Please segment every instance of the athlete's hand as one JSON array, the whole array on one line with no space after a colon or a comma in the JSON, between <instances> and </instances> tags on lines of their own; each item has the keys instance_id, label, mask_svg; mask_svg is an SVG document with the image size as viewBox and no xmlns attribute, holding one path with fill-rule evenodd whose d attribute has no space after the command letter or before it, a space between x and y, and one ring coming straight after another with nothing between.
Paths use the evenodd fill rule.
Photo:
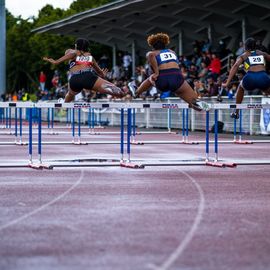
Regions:
<instances>
[{"instance_id":1,"label":"athlete's hand","mask_svg":"<svg viewBox=\"0 0 270 270\"><path fill-rule=\"evenodd\" d=\"M54 59L46 57L43 57L43 61L44 60L53 64L57 63L56 62Z\"/></svg>"}]
</instances>

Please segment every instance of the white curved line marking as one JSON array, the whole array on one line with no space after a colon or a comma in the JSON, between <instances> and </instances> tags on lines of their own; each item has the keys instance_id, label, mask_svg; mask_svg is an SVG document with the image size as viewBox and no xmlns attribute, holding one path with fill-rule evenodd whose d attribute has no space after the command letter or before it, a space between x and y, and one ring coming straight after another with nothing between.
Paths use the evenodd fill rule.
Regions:
<instances>
[{"instance_id":1,"label":"white curved line marking","mask_svg":"<svg viewBox=\"0 0 270 270\"><path fill-rule=\"evenodd\" d=\"M156 266L154 270L166 270L170 268L173 264L181 255L192 239L202 219L205 206L205 201L204 194L202 189L195 179L187 173L183 171L179 171L182 173L190 179L195 186L198 191L200 199L198 210L196 217L192 225L192 226L188 232L185 236L183 240L179 245L170 255L166 261L160 266ZM150 267L153 268L155 267Z\"/></svg>"},{"instance_id":2,"label":"white curved line marking","mask_svg":"<svg viewBox=\"0 0 270 270\"><path fill-rule=\"evenodd\" d=\"M43 210L49 206L60 200L73 190L73 189L79 185L82 180L84 176L84 172L85 171L81 170L81 174L77 182L76 182L67 190L63 193L58 196L52 200L36 209L20 217L1 226L0 227L0 231L1 231L13 225L17 224L22 221L31 216Z\"/></svg>"}]
</instances>

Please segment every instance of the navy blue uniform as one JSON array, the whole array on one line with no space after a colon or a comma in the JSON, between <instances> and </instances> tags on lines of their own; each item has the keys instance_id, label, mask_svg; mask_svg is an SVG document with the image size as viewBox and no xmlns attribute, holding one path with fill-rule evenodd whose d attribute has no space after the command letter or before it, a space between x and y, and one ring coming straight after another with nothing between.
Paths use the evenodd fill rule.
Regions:
<instances>
[{"instance_id":1,"label":"navy blue uniform","mask_svg":"<svg viewBox=\"0 0 270 270\"><path fill-rule=\"evenodd\" d=\"M156 88L163 92L166 91L175 91L180 88L183 83L184 83L184 79L180 71L180 69L174 68L170 69L167 69L159 70L159 75L156 81ZM160 52L156 57L157 62L158 66L165 63L175 62L179 65L179 62L175 53L170 50L166 49L160 51Z\"/></svg>"},{"instance_id":2,"label":"navy blue uniform","mask_svg":"<svg viewBox=\"0 0 270 270\"><path fill-rule=\"evenodd\" d=\"M257 89L263 90L264 91L269 89L270 87L270 79L266 72L264 71L265 70L256 72L254 71L249 71L250 66L261 65L265 65L265 61L264 56L256 51L252 51L250 56L248 56L246 60L244 62L244 68L248 71L246 75L244 77L242 81L242 87L246 90L251 91Z\"/></svg>"}]
</instances>

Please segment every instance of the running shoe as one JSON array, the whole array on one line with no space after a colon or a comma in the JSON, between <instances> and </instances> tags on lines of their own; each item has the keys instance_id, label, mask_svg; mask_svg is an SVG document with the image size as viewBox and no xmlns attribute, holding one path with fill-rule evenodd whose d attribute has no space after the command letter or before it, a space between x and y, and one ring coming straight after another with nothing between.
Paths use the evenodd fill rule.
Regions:
<instances>
[{"instance_id":1,"label":"running shoe","mask_svg":"<svg viewBox=\"0 0 270 270\"><path fill-rule=\"evenodd\" d=\"M136 98L136 93L137 87L138 86L134 85L134 83L130 82L129 84L128 82L128 87L131 95L132 95L133 98Z\"/></svg>"},{"instance_id":2,"label":"running shoe","mask_svg":"<svg viewBox=\"0 0 270 270\"><path fill-rule=\"evenodd\" d=\"M194 110L201 111L209 111L211 108L210 104L208 104L208 103L197 99L193 104L192 102L192 107Z\"/></svg>"},{"instance_id":3,"label":"running shoe","mask_svg":"<svg viewBox=\"0 0 270 270\"><path fill-rule=\"evenodd\" d=\"M231 118L235 119L239 119L239 113L235 111L231 113L230 116Z\"/></svg>"}]
</instances>

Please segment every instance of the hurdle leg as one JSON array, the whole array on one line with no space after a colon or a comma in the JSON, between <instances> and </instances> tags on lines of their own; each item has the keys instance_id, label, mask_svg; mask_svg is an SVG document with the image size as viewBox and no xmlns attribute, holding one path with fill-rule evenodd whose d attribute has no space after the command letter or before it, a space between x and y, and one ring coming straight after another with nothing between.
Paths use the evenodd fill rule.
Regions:
<instances>
[{"instance_id":1,"label":"hurdle leg","mask_svg":"<svg viewBox=\"0 0 270 270\"><path fill-rule=\"evenodd\" d=\"M128 158L127 162L120 162L120 166L128 168L136 168L136 169L140 168L144 168L144 166L140 164L132 163L131 160L131 141L130 143L131 137L131 121L132 117L131 113L131 109L129 107L128 111L127 128L127 152Z\"/></svg>"},{"instance_id":2,"label":"hurdle leg","mask_svg":"<svg viewBox=\"0 0 270 270\"><path fill-rule=\"evenodd\" d=\"M98 109L98 127L99 129L103 129L105 127L101 125L102 115L101 109Z\"/></svg>"},{"instance_id":3,"label":"hurdle leg","mask_svg":"<svg viewBox=\"0 0 270 270\"><path fill-rule=\"evenodd\" d=\"M9 125L8 123L9 127L9 134L12 134L12 120L11 122L12 118L11 120L12 117L11 112L11 108L9 108Z\"/></svg>"},{"instance_id":4,"label":"hurdle leg","mask_svg":"<svg viewBox=\"0 0 270 270\"><path fill-rule=\"evenodd\" d=\"M207 111L206 114L206 157L205 161L208 162L209 162L209 111Z\"/></svg>"},{"instance_id":5,"label":"hurdle leg","mask_svg":"<svg viewBox=\"0 0 270 270\"><path fill-rule=\"evenodd\" d=\"M214 124L215 128L214 133L215 131L214 140L214 145L215 157L214 162L206 162L206 165L210 166L219 167L236 167L236 165L235 163L219 162L218 157L218 111L219 110L215 109L214 114Z\"/></svg>"},{"instance_id":6,"label":"hurdle leg","mask_svg":"<svg viewBox=\"0 0 270 270\"><path fill-rule=\"evenodd\" d=\"M218 137L217 122L218 112L216 109L214 113L215 117L215 122L214 120L215 126L215 140L214 138L215 146L214 144L215 152L215 157L214 161L209 161L209 115L208 113L208 118L207 122L208 122L207 128L208 132L208 141L207 158L206 164L207 166L220 167L224 167L226 166L222 163L218 162Z\"/></svg>"},{"instance_id":7,"label":"hurdle leg","mask_svg":"<svg viewBox=\"0 0 270 270\"><path fill-rule=\"evenodd\" d=\"M39 169L52 169L54 168L50 165L46 164L42 162L42 112L41 108L38 108L38 150L39 162L38 167L39 165Z\"/></svg>"},{"instance_id":8,"label":"hurdle leg","mask_svg":"<svg viewBox=\"0 0 270 270\"><path fill-rule=\"evenodd\" d=\"M52 169L53 167L49 165L42 163L42 113L41 108L38 108L37 111L38 117L37 121L38 119L38 163L35 163L31 162L28 166L34 169Z\"/></svg>"},{"instance_id":9,"label":"hurdle leg","mask_svg":"<svg viewBox=\"0 0 270 270\"><path fill-rule=\"evenodd\" d=\"M242 140L243 129L242 126L243 120L242 122L243 118L242 109L240 109L239 112L239 137L238 142L236 139L235 143L238 144L253 144L253 142L252 141Z\"/></svg>"},{"instance_id":10,"label":"hurdle leg","mask_svg":"<svg viewBox=\"0 0 270 270\"><path fill-rule=\"evenodd\" d=\"M30 108L28 109L29 113L29 117L28 121L29 125L29 137L28 135L29 139L28 147L29 153L29 164L32 164L32 160L33 162L32 157L32 108Z\"/></svg>"},{"instance_id":11,"label":"hurdle leg","mask_svg":"<svg viewBox=\"0 0 270 270\"><path fill-rule=\"evenodd\" d=\"M132 133L132 137L131 144L134 145L142 145L145 143L136 141L135 137L136 135L136 111L134 107L132 110L132 118L131 125Z\"/></svg>"},{"instance_id":12,"label":"hurdle leg","mask_svg":"<svg viewBox=\"0 0 270 270\"><path fill-rule=\"evenodd\" d=\"M184 116L185 120L184 122L183 120L184 125L183 123L184 129L183 127L184 138L183 143L186 144L200 144L197 142L189 141L189 108L185 109L183 109L185 112Z\"/></svg>"},{"instance_id":13,"label":"hurdle leg","mask_svg":"<svg viewBox=\"0 0 270 270\"><path fill-rule=\"evenodd\" d=\"M168 133L171 133L171 125L172 119L171 119L172 117L172 113L171 108L168 108L167 113L167 123Z\"/></svg>"},{"instance_id":14,"label":"hurdle leg","mask_svg":"<svg viewBox=\"0 0 270 270\"><path fill-rule=\"evenodd\" d=\"M28 144L26 142L22 142L22 108L19 108L19 142L15 143L18 145L24 145Z\"/></svg>"},{"instance_id":15,"label":"hurdle leg","mask_svg":"<svg viewBox=\"0 0 270 270\"><path fill-rule=\"evenodd\" d=\"M75 110L76 109L72 108L72 141L73 145L75 141Z\"/></svg>"},{"instance_id":16,"label":"hurdle leg","mask_svg":"<svg viewBox=\"0 0 270 270\"><path fill-rule=\"evenodd\" d=\"M186 136L185 129L186 127L185 122L186 118L185 117L185 109L182 109L182 143L185 143L185 134Z\"/></svg>"},{"instance_id":17,"label":"hurdle leg","mask_svg":"<svg viewBox=\"0 0 270 270\"><path fill-rule=\"evenodd\" d=\"M93 133L91 119L91 113L92 111L90 107L89 106L88 111L87 117L88 127L89 133Z\"/></svg>"},{"instance_id":18,"label":"hurdle leg","mask_svg":"<svg viewBox=\"0 0 270 270\"><path fill-rule=\"evenodd\" d=\"M78 108L78 138L77 142L74 142L74 144L80 145L84 144L85 145L88 143L83 143L81 140L81 108Z\"/></svg>"},{"instance_id":19,"label":"hurdle leg","mask_svg":"<svg viewBox=\"0 0 270 270\"><path fill-rule=\"evenodd\" d=\"M237 139L237 133L236 131L237 127L236 129L237 122L235 117L233 123L234 121L233 125L234 123L234 141L233 139L234 143L236 143Z\"/></svg>"},{"instance_id":20,"label":"hurdle leg","mask_svg":"<svg viewBox=\"0 0 270 270\"><path fill-rule=\"evenodd\" d=\"M124 110L122 107L121 112L121 123L120 138L120 147L121 159L120 161L121 163L124 162Z\"/></svg>"},{"instance_id":21,"label":"hurdle leg","mask_svg":"<svg viewBox=\"0 0 270 270\"><path fill-rule=\"evenodd\" d=\"M16 107L15 110L15 144L17 144L18 130L18 125L17 127L18 122L17 115L17 111L18 111Z\"/></svg>"}]
</instances>

